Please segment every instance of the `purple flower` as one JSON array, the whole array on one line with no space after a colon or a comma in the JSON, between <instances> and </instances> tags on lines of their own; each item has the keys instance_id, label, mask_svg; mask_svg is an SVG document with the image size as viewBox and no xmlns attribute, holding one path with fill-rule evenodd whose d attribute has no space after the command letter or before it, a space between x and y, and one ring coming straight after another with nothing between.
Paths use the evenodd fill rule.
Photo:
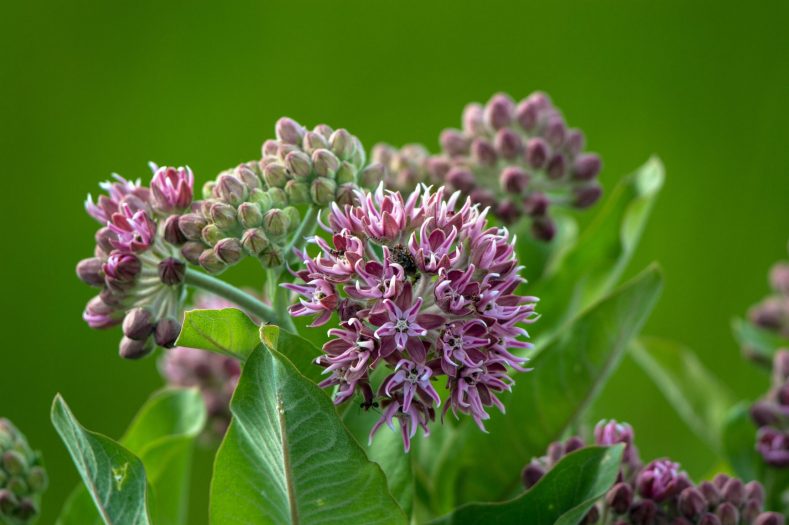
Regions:
<instances>
[{"instance_id":1,"label":"purple flower","mask_svg":"<svg viewBox=\"0 0 789 525\"><path fill-rule=\"evenodd\" d=\"M109 225L110 230L115 236L110 242L114 248L124 251L133 252L138 252L143 251L149 248L153 242L156 232L156 225L145 210L140 210L136 211L130 206L123 203L120 208L120 211L113 214L110 220Z\"/></svg>"},{"instance_id":2,"label":"purple flower","mask_svg":"<svg viewBox=\"0 0 789 525\"><path fill-rule=\"evenodd\" d=\"M161 167L156 170L151 183L152 205L160 212L166 214L174 212L182 212L192 204L194 179L192 171L189 167Z\"/></svg>"},{"instance_id":3,"label":"purple flower","mask_svg":"<svg viewBox=\"0 0 789 525\"><path fill-rule=\"evenodd\" d=\"M762 456L767 464L775 467L782 468L789 466L789 435L787 432L768 426L759 429L757 436L757 440L756 449Z\"/></svg>"},{"instance_id":4,"label":"purple flower","mask_svg":"<svg viewBox=\"0 0 789 525\"><path fill-rule=\"evenodd\" d=\"M686 474L680 470L680 465L667 459L660 459L653 461L642 470L638 475L636 482L638 492L641 496L655 501L659 503L678 494L690 485L689 481Z\"/></svg>"},{"instance_id":5,"label":"purple flower","mask_svg":"<svg viewBox=\"0 0 789 525\"><path fill-rule=\"evenodd\" d=\"M331 234L331 243L316 238L314 242L322 251L314 258L297 251L305 267L294 274L302 282L283 285L303 297L289 309L293 316L315 316L314 325L326 324L336 310L342 323L340 331L330 331L331 340L324 348L325 355L317 361L333 374L321 385L338 387L335 402L347 401L355 392L362 395L364 408L377 404L388 409L382 421L399 420L408 443L418 427L427 425L440 401L432 382L440 376L448 376L449 399L443 410L471 416L480 426L488 418L487 407L504 408L496 396L511 387L510 369L523 370L524 358L511 352L529 347L522 324L535 321L534 298L518 295L516 291L523 282L507 230L487 226L485 213L457 193L446 197L444 189L419 188L405 198L380 186L373 194L358 192L355 205L332 206L326 228ZM374 390L370 384L371 371L380 365L391 369L383 384ZM357 345L358 334L364 334L364 342L375 341L374 349Z\"/></svg>"},{"instance_id":6,"label":"purple flower","mask_svg":"<svg viewBox=\"0 0 789 525\"><path fill-rule=\"evenodd\" d=\"M98 185L109 195L101 195L95 203L91 195L89 195L85 202L85 208L89 215L90 215L103 225L110 221L113 214L119 212L121 203L125 202L134 209L143 209L149 197L149 190L140 185L140 180L134 181L129 181L117 174L113 174L114 181L106 181Z\"/></svg>"},{"instance_id":7,"label":"purple flower","mask_svg":"<svg viewBox=\"0 0 789 525\"><path fill-rule=\"evenodd\" d=\"M395 431L394 420L398 419L404 446L406 452L410 451L410 444L417 431L417 429L421 427L425 436L429 435L429 422L434 420L435 416L433 408L419 400L413 400L409 407L405 409L405 405L400 394L393 398L385 398L383 405L383 411L381 417L374 425L371 430L369 439L371 443L374 436L381 427L385 424L393 431Z\"/></svg>"},{"instance_id":8,"label":"purple flower","mask_svg":"<svg viewBox=\"0 0 789 525\"><path fill-rule=\"evenodd\" d=\"M625 449L623 455L623 462L632 464L637 459L637 452L633 443L634 437L633 428L627 423L620 423L615 420L601 420L595 427L594 431L595 443L599 445L609 446L621 443L625 444Z\"/></svg>"}]
</instances>

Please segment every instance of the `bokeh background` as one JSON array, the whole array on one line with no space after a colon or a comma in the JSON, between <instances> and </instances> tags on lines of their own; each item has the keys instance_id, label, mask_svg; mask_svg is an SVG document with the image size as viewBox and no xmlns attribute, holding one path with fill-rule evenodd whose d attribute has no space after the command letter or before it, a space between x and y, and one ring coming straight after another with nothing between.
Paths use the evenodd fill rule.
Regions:
<instances>
[{"instance_id":1,"label":"bokeh background","mask_svg":"<svg viewBox=\"0 0 789 525\"><path fill-rule=\"evenodd\" d=\"M52 479L42 523L51 523L78 476L48 420L49 405L55 393L61 391L85 426L118 437L139 405L160 382L153 359L125 363L116 354L118 331L91 332L79 317L91 292L74 277L74 263L91 253L95 223L81 211L85 195L114 171L133 178L150 176L146 162L191 166L201 183L227 167L255 157L278 117L287 114L310 126L320 122L350 129L367 145L419 141L435 149L440 128L458 124L463 104L504 90L519 98L538 88L549 92L571 124L585 129L591 148L604 156L603 184L609 187L656 152L666 162L667 182L630 273L657 259L665 269L666 291L645 332L687 342L739 397L753 398L766 388L766 375L742 361L728 323L767 292L766 271L774 261L785 257L789 235L789 4L784 0L753 2L631 1L497 2L355 1L331 2L100 2L6 2L0 15L0 147L3 173L2 346L0 353L0 415L12 418L44 452ZM714 457L667 408L663 397L627 360L604 393L598 411L633 422L644 457L671 455L698 477L713 467ZM196 491L204 490L210 471L209 454L202 454L196 470ZM190 523L202 523L206 500L200 499ZM253 281L255 273L247 269L234 277Z\"/></svg>"}]
</instances>

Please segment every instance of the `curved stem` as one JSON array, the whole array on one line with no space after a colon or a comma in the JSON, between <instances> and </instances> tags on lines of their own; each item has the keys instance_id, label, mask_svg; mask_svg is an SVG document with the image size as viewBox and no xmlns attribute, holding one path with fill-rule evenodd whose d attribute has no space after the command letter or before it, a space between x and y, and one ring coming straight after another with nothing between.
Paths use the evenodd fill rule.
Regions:
<instances>
[{"instance_id":1,"label":"curved stem","mask_svg":"<svg viewBox=\"0 0 789 525\"><path fill-rule=\"evenodd\" d=\"M222 297L234 303L245 310L264 321L286 327L283 323L292 322L290 319L284 320L279 319L275 311L268 305L249 294L225 282L207 274L197 271L191 268L187 268L184 282L187 284Z\"/></svg>"},{"instance_id":2,"label":"curved stem","mask_svg":"<svg viewBox=\"0 0 789 525\"><path fill-rule=\"evenodd\" d=\"M289 262L293 260L293 248L302 248L305 240L304 237L313 234L317 223L318 210L314 207L310 206L305 213L300 225L294 233L291 241L286 248L284 252L286 258Z\"/></svg>"}]
</instances>

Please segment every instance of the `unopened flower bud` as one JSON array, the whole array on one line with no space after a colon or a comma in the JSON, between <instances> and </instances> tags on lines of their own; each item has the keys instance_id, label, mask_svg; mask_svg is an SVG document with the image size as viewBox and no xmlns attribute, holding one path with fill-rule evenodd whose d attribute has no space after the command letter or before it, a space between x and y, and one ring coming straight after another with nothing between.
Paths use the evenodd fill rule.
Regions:
<instances>
[{"instance_id":1,"label":"unopened flower bud","mask_svg":"<svg viewBox=\"0 0 789 525\"><path fill-rule=\"evenodd\" d=\"M698 520L698 525L721 525L719 518L714 514L710 513L706 513Z\"/></svg>"},{"instance_id":2,"label":"unopened flower bud","mask_svg":"<svg viewBox=\"0 0 789 525\"><path fill-rule=\"evenodd\" d=\"M678 510L685 516L691 518L698 516L707 509L707 502L700 490L694 487L688 487L680 493L678 501Z\"/></svg>"},{"instance_id":3,"label":"unopened flower bud","mask_svg":"<svg viewBox=\"0 0 789 525\"><path fill-rule=\"evenodd\" d=\"M210 211L211 219L216 226L222 230L227 231L231 231L237 227L237 212L235 207L223 202L217 202L211 206Z\"/></svg>"},{"instance_id":4,"label":"unopened flower bud","mask_svg":"<svg viewBox=\"0 0 789 525\"><path fill-rule=\"evenodd\" d=\"M657 512L657 507L654 501L648 499L644 499L637 502L632 506L629 512L630 520L633 525L653 525Z\"/></svg>"},{"instance_id":5,"label":"unopened flower bud","mask_svg":"<svg viewBox=\"0 0 789 525\"><path fill-rule=\"evenodd\" d=\"M760 514L762 510L762 505L754 500L749 500L746 504L742 510L741 516L744 523L749 524L753 523Z\"/></svg>"},{"instance_id":6,"label":"unopened flower bud","mask_svg":"<svg viewBox=\"0 0 789 525\"><path fill-rule=\"evenodd\" d=\"M158 266L158 272L160 280L166 285L173 286L182 284L184 280L186 271L186 265L181 261L172 257L168 257L160 262Z\"/></svg>"},{"instance_id":7,"label":"unopened flower bud","mask_svg":"<svg viewBox=\"0 0 789 525\"><path fill-rule=\"evenodd\" d=\"M40 493L46 489L48 485L48 478L45 469L40 466L34 466L29 471L26 477L26 481L28 486L32 491Z\"/></svg>"},{"instance_id":8,"label":"unopened flower bud","mask_svg":"<svg viewBox=\"0 0 789 525\"><path fill-rule=\"evenodd\" d=\"M340 165L340 161L330 150L321 149L316 151L312 154L313 170L321 177L334 178Z\"/></svg>"},{"instance_id":9,"label":"unopened flower bud","mask_svg":"<svg viewBox=\"0 0 789 525\"><path fill-rule=\"evenodd\" d=\"M491 192L485 188L475 187L470 193L470 197L472 201L479 204L482 208L495 206L496 202L496 199L492 192Z\"/></svg>"},{"instance_id":10,"label":"unopened flower bud","mask_svg":"<svg viewBox=\"0 0 789 525\"><path fill-rule=\"evenodd\" d=\"M762 400L754 403L750 408L750 412L751 418L758 427L778 424L781 416L774 403L769 401Z\"/></svg>"},{"instance_id":11,"label":"unopened flower bud","mask_svg":"<svg viewBox=\"0 0 789 525\"><path fill-rule=\"evenodd\" d=\"M492 129L497 130L509 126L513 119L515 111L514 103L510 97L504 94L495 94L485 107L483 117L486 124Z\"/></svg>"},{"instance_id":12,"label":"unopened flower bud","mask_svg":"<svg viewBox=\"0 0 789 525\"><path fill-rule=\"evenodd\" d=\"M721 499L721 495L719 489L712 483L708 481L705 481L699 484L698 489L704 497L707 503L711 506L716 506L720 503Z\"/></svg>"},{"instance_id":13,"label":"unopened flower bud","mask_svg":"<svg viewBox=\"0 0 789 525\"><path fill-rule=\"evenodd\" d=\"M205 183L202 187L201 191L203 199L209 199L214 197L215 193L216 181L214 180L210 180Z\"/></svg>"},{"instance_id":14,"label":"unopened flower bud","mask_svg":"<svg viewBox=\"0 0 789 525\"><path fill-rule=\"evenodd\" d=\"M262 222L263 215L259 204L254 202L245 202L240 205L237 210L239 222L243 228L254 228L259 226Z\"/></svg>"},{"instance_id":15,"label":"unopened flower bud","mask_svg":"<svg viewBox=\"0 0 789 525\"><path fill-rule=\"evenodd\" d=\"M77 265L76 269L78 277L85 283L91 286L100 287L104 284L104 274L102 268L103 264L101 260L94 257L95 258L82 259Z\"/></svg>"},{"instance_id":16,"label":"unopened flower bud","mask_svg":"<svg viewBox=\"0 0 789 525\"><path fill-rule=\"evenodd\" d=\"M498 130L494 140L495 148L499 155L505 159L512 160L521 156L523 151L523 142L519 134L508 128Z\"/></svg>"},{"instance_id":17,"label":"unopened flower bud","mask_svg":"<svg viewBox=\"0 0 789 525\"><path fill-rule=\"evenodd\" d=\"M302 151L293 151L286 156L285 160L285 164L294 178L306 178L312 173L312 165L310 156ZM277 186L282 187L278 183Z\"/></svg>"},{"instance_id":18,"label":"unopened flower bud","mask_svg":"<svg viewBox=\"0 0 789 525\"><path fill-rule=\"evenodd\" d=\"M274 268L282 265L284 261L281 250L276 245L271 245L261 252L258 257L261 263L264 268Z\"/></svg>"},{"instance_id":19,"label":"unopened flower bud","mask_svg":"<svg viewBox=\"0 0 789 525\"><path fill-rule=\"evenodd\" d=\"M561 154L557 154L552 157L549 161L547 167L547 173L549 178L556 180L563 178L565 174L565 158Z\"/></svg>"},{"instance_id":20,"label":"unopened flower bud","mask_svg":"<svg viewBox=\"0 0 789 525\"><path fill-rule=\"evenodd\" d=\"M759 515L754 522L754 525L785 525L784 517L780 514L773 512L766 512Z\"/></svg>"},{"instance_id":21,"label":"unopened flower bud","mask_svg":"<svg viewBox=\"0 0 789 525\"><path fill-rule=\"evenodd\" d=\"M269 208L282 208L288 204L287 195L283 189L277 187L273 187L266 191L266 195L267 193L270 204Z\"/></svg>"},{"instance_id":22,"label":"unopened flower bud","mask_svg":"<svg viewBox=\"0 0 789 525\"><path fill-rule=\"evenodd\" d=\"M531 228L532 235L537 239L542 241L549 242L555 237L556 231L555 223L548 217L537 217L532 221Z\"/></svg>"},{"instance_id":23,"label":"unopened flower bud","mask_svg":"<svg viewBox=\"0 0 789 525\"><path fill-rule=\"evenodd\" d=\"M592 185L577 189L575 192L574 202L573 203L575 207L581 209L589 207L599 200L602 195L602 188L598 185Z\"/></svg>"},{"instance_id":24,"label":"unopened flower bud","mask_svg":"<svg viewBox=\"0 0 789 525\"><path fill-rule=\"evenodd\" d=\"M335 176L337 184L355 183L356 179L356 169L351 163L347 161L343 161L340 166Z\"/></svg>"},{"instance_id":25,"label":"unopened flower bud","mask_svg":"<svg viewBox=\"0 0 789 525\"><path fill-rule=\"evenodd\" d=\"M562 117L558 115L549 118L546 124L545 135L547 142L554 148L558 148L563 144L566 133L566 125Z\"/></svg>"},{"instance_id":26,"label":"unopened flower bud","mask_svg":"<svg viewBox=\"0 0 789 525\"><path fill-rule=\"evenodd\" d=\"M329 137L329 144L332 151L340 160L347 160L351 158L354 152L355 146L353 137L346 129L338 129Z\"/></svg>"},{"instance_id":27,"label":"unopened flower bud","mask_svg":"<svg viewBox=\"0 0 789 525\"><path fill-rule=\"evenodd\" d=\"M535 104L529 100L525 100L520 102L516 110L516 119L522 128L526 131L531 131L536 127L539 110L536 104Z\"/></svg>"},{"instance_id":28,"label":"unopened flower bud","mask_svg":"<svg viewBox=\"0 0 789 525\"><path fill-rule=\"evenodd\" d=\"M480 165L490 167L495 165L497 161L497 154L495 149L491 143L486 140L481 138L476 138L471 145L471 154L474 161Z\"/></svg>"},{"instance_id":29,"label":"unopened flower bud","mask_svg":"<svg viewBox=\"0 0 789 525\"><path fill-rule=\"evenodd\" d=\"M577 129L572 129L567 132L565 139L564 147L568 154L573 157L577 156L585 147L585 138L583 132Z\"/></svg>"},{"instance_id":30,"label":"unopened flower bud","mask_svg":"<svg viewBox=\"0 0 789 525\"><path fill-rule=\"evenodd\" d=\"M240 261L243 255L242 247L239 240L231 237L232 238L225 238L221 240L214 246L214 250L219 259L223 262L229 265L233 265Z\"/></svg>"},{"instance_id":31,"label":"unopened flower bud","mask_svg":"<svg viewBox=\"0 0 789 525\"><path fill-rule=\"evenodd\" d=\"M632 489L629 484L621 482L614 485L607 493L605 499L606 504L617 514L625 514L631 506L633 498L633 494Z\"/></svg>"},{"instance_id":32,"label":"unopened flower bud","mask_svg":"<svg viewBox=\"0 0 789 525\"><path fill-rule=\"evenodd\" d=\"M105 282L109 285L113 284L113 281L117 282L128 283L133 281L141 271L142 265L140 261L135 255L121 252L112 252L102 267L105 277Z\"/></svg>"},{"instance_id":33,"label":"unopened flower bud","mask_svg":"<svg viewBox=\"0 0 789 525\"><path fill-rule=\"evenodd\" d=\"M266 140L261 147L261 152L263 157L273 156L277 155L278 149L278 141L274 140Z\"/></svg>"},{"instance_id":34,"label":"unopened flower bud","mask_svg":"<svg viewBox=\"0 0 789 525\"><path fill-rule=\"evenodd\" d=\"M764 504L765 494L764 489L762 484L757 481L751 481L746 483L744 487L745 491L745 497L746 501L756 501L760 505Z\"/></svg>"},{"instance_id":35,"label":"unopened flower bud","mask_svg":"<svg viewBox=\"0 0 789 525\"><path fill-rule=\"evenodd\" d=\"M470 103L465 106L462 117L463 126L463 130L470 135L477 135L483 132L485 127L484 118L484 109L479 103Z\"/></svg>"},{"instance_id":36,"label":"unopened flower bud","mask_svg":"<svg viewBox=\"0 0 789 525\"><path fill-rule=\"evenodd\" d=\"M213 191L221 200L233 206L237 206L246 200L249 189L239 179L232 175L228 174L223 174L218 177L216 186Z\"/></svg>"},{"instance_id":37,"label":"unopened flower bud","mask_svg":"<svg viewBox=\"0 0 789 525\"><path fill-rule=\"evenodd\" d=\"M225 237L224 232L215 224L208 224L203 228L202 237L203 243L213 246L218 242Z\"/></svg>"},{"instance_id":38,"label":"unopened flower bud","mask_svg":"<svg viewBox=\"0 0 789 525\"><path fill-rule=\"evenodd\" d=\"M740 506L745 500L745 489L743 484L738 478L730 478L724 485L721 492L724 499L736 506Z\"/></svg>"},{"instance_id":39,"label":"unopened flower bud","mask_svg":"<svg viewBox=\"0 0 789 525\"><path fill-rule=\"evenodd\" d=\"M571 436L573 437L568 438L564 445L564 454L568 454L584 447L584 441L580 437L576 436Z\"/></svg>"},{"instance_id":40,"label":"unopened flower bud","mask_svg":"<svg viewBox=\"0 0 789 525\"><path fill-rule=\"evenodd\" d=\"M716 509L716 514L720 520L721 525L738 525L740 516L737 508L732 504L728 502L725 502Z\"/></svg>"},{"instance_id":41,"label":"unopened flower bud","mask_svg":"<svg viewBox=\"0 0 789 525\"><path fill-rule=\"evenodd\" d=\"M774 384L781 384L785 382L789 379L789 350L780 349L775 354L773 361L773 366L772 370L773 380Z\"/></svg>"},{"instance_id":42,"label":"unopened flower bud","mask_svg":"<svg viewBox=\"0 0 789 525\"><path fill-rule=\"evenodd\" d=\"M277 122L275 126L276 135L279 140L287 143L297 145L301 143L306 131L298 122L286 117L282 117Z\"/></svg>"},{"instance_id":43,"label":"unopened flower bud","mask_svg":"<svg viewBox=\"0 0 789 525\"><path fill-rule=\"evenodd\" d=\"M549 151L547 143L542 138L536 137L528 140L526 147L526 160L534 169L542 168L548 159Z\"/></svg>"},{"instance_id":44,"label":"unopened flower bud","mask_svg":"<svg viewBox=\"0 0 789 525\"><path fill-rule=\"evenodd\" d=\"M497 204L495 208L495 213L505 225L510 225L517 221L522 216L522 212L516 203L509 199L506 199Z\"/></svg>"},{"instance_id":45,"label":"unopened flower bud","mask_svg":"<svg viewBox=\"0 0 789 525\"><path fill-rule=\"evenodd\" d=\"M10 490L4 489L0 489L0 516L7 515L11 515L16 509L19 503L17 498Z\"/></svg>"},{"instance_id":46,"label":"unopened flower bud","mask_svg":"<svg viewBox=\"0 0 789 525\"><path fill-rule=\"evenodd\" d=\"M164 239L168 242L174 245L179 246L188 240L183 234L179 226L180 218L178 215L171 215L166 220L164 224L163 233Z\"/></svg>"},{"instance_id":47,"label":"unopened flower bud","mask_svg":"<svg viewBox=\"0 0 789 525\"><path fill-rule=\"evenodd\" d=\"M105 253L110 253L114 248L110 241L115 237L114 233L106 226L101 228L96 232L95 236L95 240L99 248Z\"/></svg>"},{"instance_id":48,"label":"unopened flower bud","mask_svg":"<svg viewBox=\"0 0 789 525\"><path fill-rule=\"evenodd\" d=\"M226 264L221 260L213 249L205 249L199 257L199 265L209 273L213 274L217 274L221 272L226 268Z\"/></svg>"},{"instance_id":49,"label":"unopened flower bud","mask_svg":"<svg viewBox=\"0 0 789 525\"><path fill-rule=\"evenodd\" d=\"M148 355L155 349L155 344L153 338L148 338L144 340L137 340L124 336L121 340L119 348L119 354L122 358L132 360L139 359Z\"/></svg>"},{"instance_id":50,"label":"unopened flower bud","mask_svg":"<svg viewBox=\"0 0 789 525\"><path fill-rule=\"evenodd\" d=\"M302 204L308 202L310 198L309 187L307 183L294 180L289 180L285 186L285 191L288 201L293 204Z\"/></svg>"},{"instance_id":51,"label":"unopened flower bud","mask_svg":"<svg viewBox=\"0 0 789 525\"><path fill-rule=\"evenodd\" d=\"M573 168L573 177L578 180L586 181L594 179L600 171L601 167L601 161L599 156L595 154L584 154L576 158Z\"/></svg>"},{"instance_id":52,"label":"unopened flower bud","mask_svg":"<svg viewBox=\"0 0 789 525\"><path fill-rule=\"evenodd\" d=\"M189 262L193 264L199 264L199 258L206 246L201 242L193 241L189 241L184 244L181 248L181 255Z\"/></svg>"},{"instance_id":53,"label":"unopened flower bud","mask_svg":"<svg viewBox=\"0 0 789 525\"><path fill-rule=\"evenodd\" d=\"M322 135L318 133L310 131L306 133L303 141L303 148L306 153L310 155L319 149L328 149L329 145L328 140Z\"/></svg>"},{"instance_id":54,"label":"unopened flower bud","mask_svg":"<svg viewBox=\"0 0 789 525\"><path fill-rule=\"evenodd\" d=\"M156 170L150 185L151 202L156 210L162 213L168 213L181 211L187 209L192 202L194 178L191 169L182 167L177 168L171 167L161 167Z\"/></svg>"},{"instance_id":55,"label":"unopened flower bud","mask_svg":"<svg viewBox=\"0 0 789 525\"><path fill-rule=\"evenodd\" d=\"M263 169L263 176L266 183L270 188L276 187L280 188L285 186L289 179L288 170L286 166L278 163L270 163Z\"/></svg>"},{"instance_id":56,"label":"unopened flower bud","mask_svg":"<svg viewBox=\"0 0 789 525\"><path fill-rule=\"evenodd\" d=\"M597 524L600 518L600 512L596 504L595 506L594 504L584 517L581 523L585 525L593 525Z\"/></svg>"},{"instance_id":57,"label":"unopened flower bud","mask_svg":"<svg viewBox=\"0 0 789 525\"><path fill-rule=\"evenodd\" d=\"M448 160L443 158L432 157L426 160L426 168L433 181L438 182L443 182L452 166Z\"/></svg>"},{"instance_id":58,"label":"unopened flower bud","mask_svg":"<svg viewBox=\"0 0 789 525\"><path fill-rule=\"evenodd\" d=\"M779 262L773 266L770 272L770 281L772 288L777 292L789 296L789 263L785 262Z\"/></svg>"},{"instance_id":59,"label":"unopened flower bud","mask_svg":"<svg viewBox=\"0 0 789 525\"><path fill-rule=\"evenodd\" d=\"M335 201L338 206L342 207L346 205L353 205L356 201L356 193L359 188L355 183L345 183L337 187L335 197Z\"/></svg>"},{"instance_id":60,"label":"unopened flower bud","mask_svg":"<svg viewBox=\"0 0 789 525\"><path fill-rule=\"evenodd\" d=\"M250 255L256 256L269 246L269 241L263 229L259 228L255 228L253 229L249 229L244 232L241 242L244 249Z\"/></svg>"},{"instance_id":61,"label":"unopened flower bud","mask_svg":"<svg viewBox=\"0 0 789 525\"><path fill-rule=\"evenodd\" d=\"M529 175L519 167L515 166L509 166L502 171L500 177L501 188L510 193L521 194L526 188L529 181Z\"/></svg>"},{"instance_id":62,"label":"unopened flower bud","mask_svg":"<svg viewBox=\"0 0 789 525\"><path fill-rule=\"evenodd\" d=\"M182 215L177 217L179 228L185 238L191 241L196 241L201 239L202 229L206 226L207 222L200 214L193 213Z\"/></svg>"},{"instance_id":63,"label":"unopened flower bud","mask_svg":"<svg viewBox=\"0 0 789 525\"><path fill-rule=\"evenodd\" d=\"M128 338L141 341L147 339L154 329L154 323L152 313L144 308L138 307L127 312L122 323L122 328L124 335Z\"/></svg>"},{"instance_id":64,"label":"unopened flower bud","mask_svg":"<svg viewBox=\"0 0 789 525\"><path fill-rule=\"evenodd\" d=\"M317 206L324 207L328 205L335 200L335 195L337 188L337 186L334 180L324 177L317 177L312 183L310 187L310 195L312 200Z\"/></svg>"},{"instance_id":65,"label":"unopened flower bud","mask_svg":"<svg viewBox=\"0 0 789 525\"><path fill-rule=\"evenodd\" d=\"M523 201L523 205L525 213L532 217L541 217L546 215L550 202L547 196L539 192L535 192L527 196Z\"/></svg>"},{"instance_id":66,"label":"unopened flower bud","mask_svg":"<svg viewBox=\"0 0 789 525\"><path fill-rule=\"evenodd\" d=\"M470 142L460 131L453 129L446 129L441 132L440 137L441 148L450 156L460 156L465 155L469 152Z\"/></svg>"},{"instance_id":67,"label":"unopened flower bud","mask_svg":"<svg viewBox=\"0 0 789 525\"><path fill-rule=\"evenodd\" d=\"M522 471L522 481L526 489L528 489L535 485L545 474L545 470L537 461L531 461Z\"/></svg>"},{"instance_id":68,"label":"unopened flower bud","mask_svg":"<svg viewBox=\"0 0 789 525\"><path fill-rule=\"evenodd\" d=\"M288 233L291 233L297 229L301 221L301 217L300 213L297 208L292 206L288 206L283 209L283 213L288 217L288 221L289 225L288 229Z\"/></svg>"},{"instance_id":69,"label":"unopened flower bud","mask_svg":"<svg viewBox=\"0 0 789 525\"><path fill-rule=\"evenodd\" d=\"M269 210L264 216L262 226L264 230L269 237L279 237L287 233L290 226L289 217L280 209L276 209Z\"/></svg>"},{"instance_id":70,"label":"unopened flower bud","mask_svg":"<svg viewBox=\"0 0 789 525\"><path fill-rule=\"evenodd\" d=\"M370 188L376 188L380 182L384 179L385 171L385 166L379 162L374 162L362 170L359 176L359 182L363 187Z\"/></svg>"},{"instance_id":71,"label":"unopened flower bud","mask_svg":"<svg viewBox=\"0 0 789 525\"><path fill-rule=\"evenodd\" d=\"M451 185L452 189L467 192L471 192L475 186L476 182L474 176L468 169L461 167L452 167L446 175L446 182Z\"/></svg>"},{"instance_id":72,"label":"unopened flower bud","mask_svg":"<svg viewBox=\"0 0 789 525\"><path fill-rule=\"evenodd\" d=\"M11 476L18 476L24 474L27 467L25 458L22 453L16 450L8 450L2 454L2 463L4 471Z\"/></svg>"},{"instance_id":73,"label":"unopened flower bud","mask_svg":"<svg viewBox=\"0 0 789 525\"><path fill-rule=\"evenodd\" d=\"M162 319L157 323L154 335L154 339L157 345L166 348L173 348L181 330L181 326L179 322L172 318L167 317Z\"/></svg>"},{"instance_id":74,"label":"unopened flower bud","mask_svg":"<svg viewBox=\"0 0 789 525\"><path fill-rule=\"evenodd\" d=\"M261 187L261 180L256 171L250 166L246 164L242 164L235 169L234 173L237 178L247 187L248 191L252 191Z\"/></svg>"}]
</instances>

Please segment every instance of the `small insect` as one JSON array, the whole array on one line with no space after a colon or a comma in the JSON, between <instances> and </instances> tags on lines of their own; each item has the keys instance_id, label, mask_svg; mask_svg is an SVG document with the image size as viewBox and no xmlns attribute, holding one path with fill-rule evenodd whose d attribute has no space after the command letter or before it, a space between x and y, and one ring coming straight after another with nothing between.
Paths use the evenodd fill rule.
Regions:
<instances>
[{"instance_id":1,"label":"small insect","mask_svg":"<svg viewBox=\"0 0 789 525\"><path fill-rule=\"evenodd\" d=\"M392 249L392 261L400 265L404 270L407 275L413 275L417 274L418 270L416 263L413 257L405 247L401 244L397 244Z\"/></svg>"}]
</instances>

